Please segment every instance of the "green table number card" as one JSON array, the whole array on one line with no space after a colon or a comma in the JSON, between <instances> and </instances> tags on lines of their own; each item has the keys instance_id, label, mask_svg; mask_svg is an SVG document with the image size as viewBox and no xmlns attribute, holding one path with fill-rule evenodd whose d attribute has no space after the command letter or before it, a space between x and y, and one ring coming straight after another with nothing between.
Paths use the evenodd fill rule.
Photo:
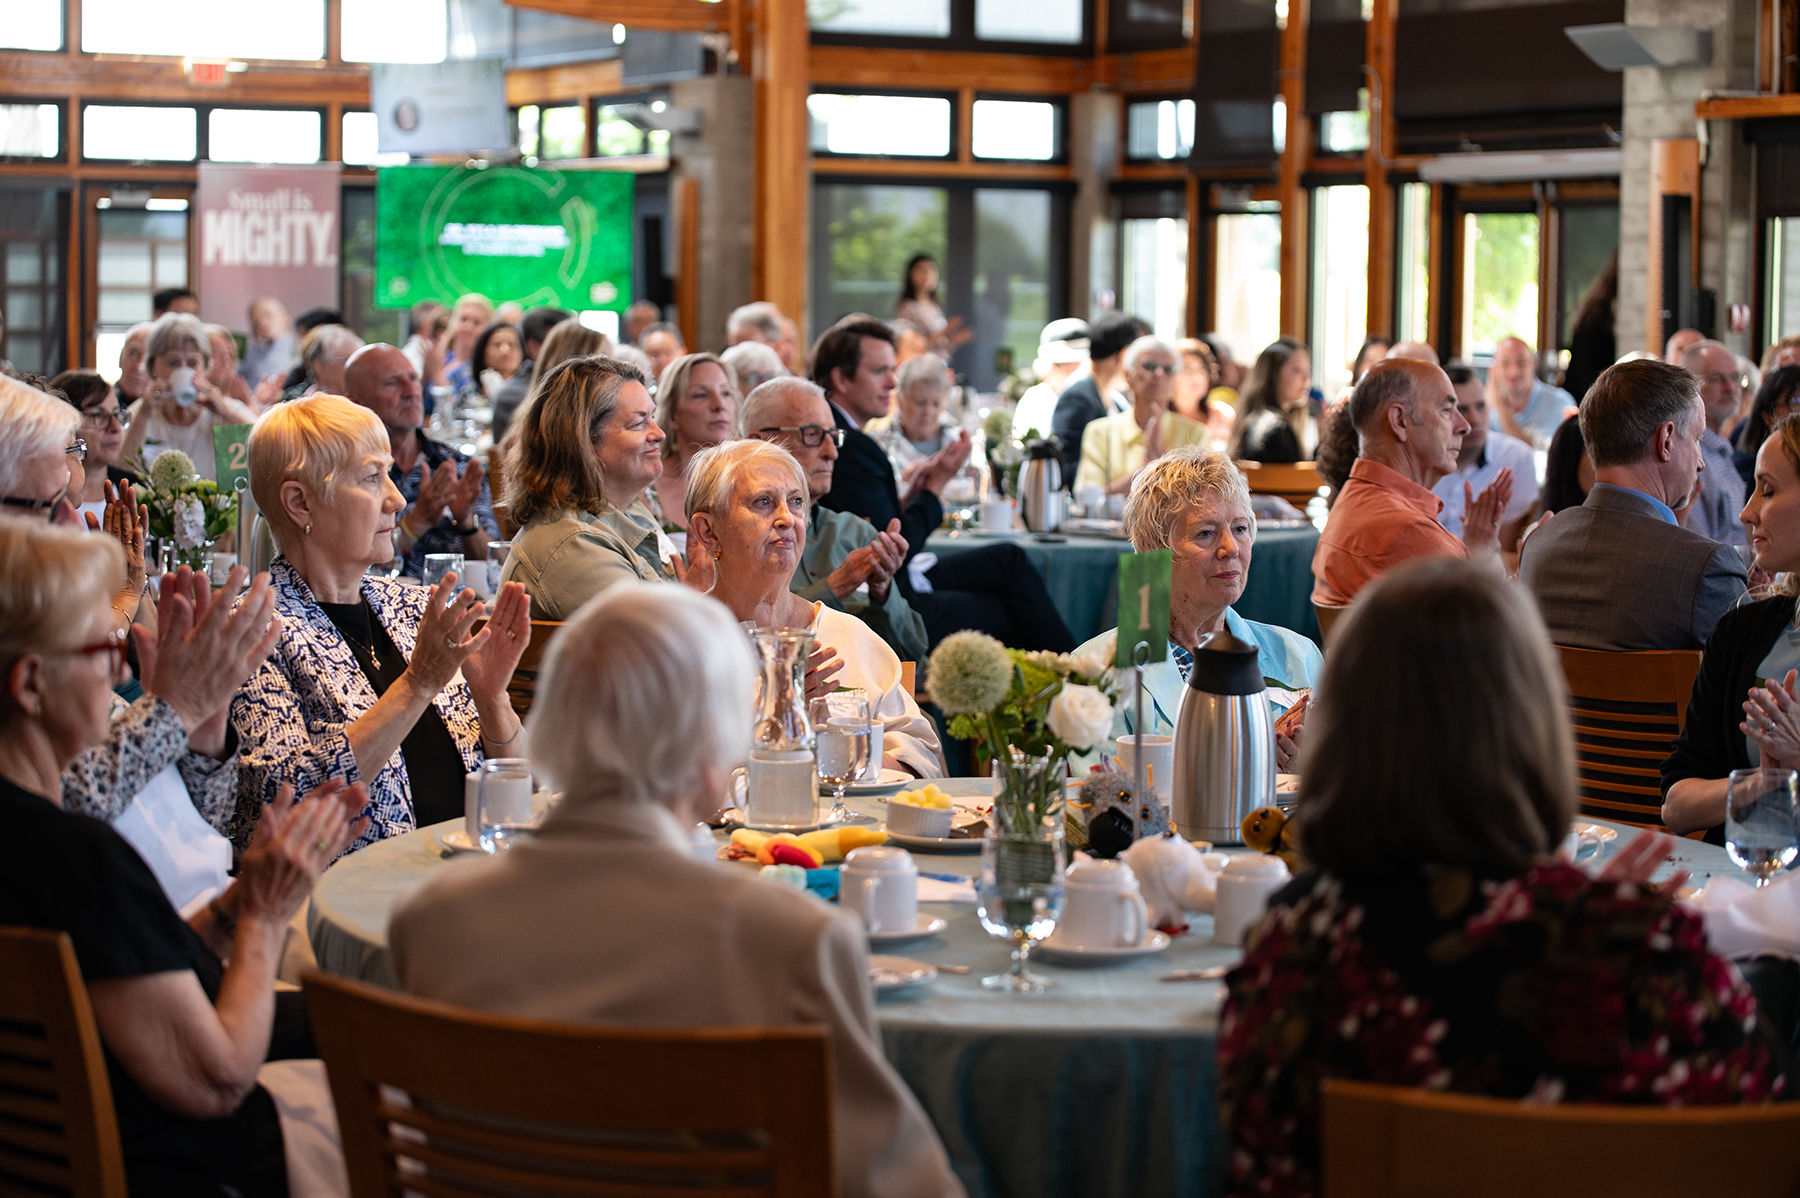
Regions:
<instances>
[{"instance_id":1,"label":"green table number card","mask_svg":"<svg viewBox=\"0 0 1800 1198\"><path fill-rule=\"evenodd\" d=\"M248 478L248 456L247 441L252 426L248 424L216 426L213 430L217 484L221 493L228 495L233 493L237 480Z\"/></svg>"},{"instance_id":2,"label":"green table number card","mask_svg":"<svg viewBox=\"0 0 1800 1198\"><path fill-rule=\"evenodd\" d=\"M1172 550L1164 549L1146 553L1120 554L1119 561L1118 637L1115 664L1123 669L1135 665L1133 650L1139 642L1147 642L1148 656L1145 664L1167 659L1172 569Z\"/></svg>"}]
</instances>

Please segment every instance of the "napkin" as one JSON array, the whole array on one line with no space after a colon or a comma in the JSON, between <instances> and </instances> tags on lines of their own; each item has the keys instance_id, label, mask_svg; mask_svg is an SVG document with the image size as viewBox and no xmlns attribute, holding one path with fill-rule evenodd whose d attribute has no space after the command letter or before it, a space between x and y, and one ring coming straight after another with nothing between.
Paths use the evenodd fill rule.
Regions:
<instances>
[{"instance_id":1,"label":"napkin","mask_svg":"<svg viewBox=\"0 0 1800 1198\"><path fill-rule=\"evenodd\" d=\"M1768 954L1800 962L1800 877L1790 873L1760 891L1732 877L1714 876L1696 899L1705 924L1709 946L1721 955L1734 960Z\"/></svg>"},{"instance_id":2,"label":"napkin","mask_svg":"<svg viewBox=\"0 0 1800 1198\"><path fill-rule=\"evenodd\" d=\"M909 575L913 590L920 594L932 593L933 589L931 582L926 576L928 571L935 567L938 561L937 555L929 552L921 552L914 555L908 564Z\"/></svg>"},{"instance_id":3,"label":"napkin","mask_svg":"<svg viewBox=\"0 0 1800 1198\"><path fill-rule=\"evenodd\" d=\"M977 899L972 878L953 883L939 878L920 875L917 884L917 901L921 903L975 903Z\"/></svg>"}]
</instances>

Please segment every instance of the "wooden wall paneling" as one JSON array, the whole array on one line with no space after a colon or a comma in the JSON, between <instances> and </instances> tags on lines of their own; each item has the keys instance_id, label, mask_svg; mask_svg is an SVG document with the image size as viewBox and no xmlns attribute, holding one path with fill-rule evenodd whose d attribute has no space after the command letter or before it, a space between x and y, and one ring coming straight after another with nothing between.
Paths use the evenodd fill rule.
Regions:
<instances>
[{"instance_id":1,"label":"wooden wall paneling","mask_svg":"<svg viewBox=\"0 0 1800 1198\"><path fill-rule=\"evenodd\" d=\"M1556 369L1560 336L1561 208L1553 200L1555 192L1553 185L1539 185L1539 322L1536 345L1541 363L1547 357Z\"/></svg>"},{"instance_id":2,"label":"wooden wall paneling","mask_svg":"<svg viewBox=\"0 0 1800 1198\"><path fill-rule=\"evenodd\" d=\"M325 125L322 143L322 160L328 162L341 162L342 154L342 119L345 109L341 102L333 101L327 104L324 119Z\"/></svg>"},{"instance_id":3,"label":"wooden wall paneling","mask_svg":"<svg viewBox=\"0 0 1800 1198\"><path fill-rule=\"evenodd\" d=\"M698 180L691 176L677 176L672 179L674 216L676 227L676 256L675 303L684 345L697 346L701 344L698 320L701 264L699 246L699 209L700 201Z\"/></svg>"},{"instance_id":4,"label":"wooden wall paneling","mask_svg":"<svg viewBox=\"0 0 1800 1198\"><path fill-rule=\"evenodd\" d=\"M1306 42L1310 0L1289 0L1280 46L1280 91L1286 105L1286 141L1280 160L1281 242L1279 253L1281 284L1281 333L1305 340L1307 333L1310 292L1308 277L1310 237L1307 193L1302 181L1310 147L1312 122L1304 113Z\"/></svg>"},{"instance_id":5,"label":"wooden wall paneling","mask_svg":"<svg viewBox=\"0 0 1800 1198\"><path fill-rule=\"evenodd\" d=\"M1201 333L1214 329L1216 321L1215 305L1217 293L1218 263L1218 214L1210 198L1204 209L1203 221L1206 252L1202 263L1198 285L1202 293L1198 311L1197 328Z\"/></svg>"},{"instance_id":6,"label":"wooden wall paneling","mask_svg":"<svg viewBox=\"0 0 1800 1198\"><path fill-rule=\"evenodd\" d=\"M956 103L957 119L955 131L956 151L957 160L962 163L972 163L974 159L972 148L973 118L973 106L975 99L975 89L971 87L963 87L958 90Z\"/></svg>"},{"instance_id":7,"label":"wooden wall paneling","mask_svg":"<svg viewBox=\"0 0 1800 1198\"><path fill-rule=\"evenodd\" d=\"M1756 30L1757 45L1756 66L1756 90L1766 93L1778 90L1780 59L1780 50L1777 35L1780 28L1779 11L1779 0L1759 0Z\"/></svg>"},{"instance_id":8,"label":"wooden wall paneling","mask_svg":"<svg viewBox=\"0 0 1800 1198\"><path fill-rule=\"evenodd\" d=\"M1700 190L1699 144L1697 139L1652 139L1650 185L1646 199L1649 206L1646 293L1645 349L1660 356L1664 348L1663 289L1663 196L1684 195L1691 197L1694 229L1692 276L1697 287L1700 276L1698 257L1699 248Z\"/></svg>"},{"instance_id":9,"label":"wooden wall paneling","mask_svg":"<svg viewBox=\"0 0 1800 1198\"><path fill-rule=\"evenodd\" d=\"M1427 281L1426 314L1426 341L1435 347L1442 345L1445 331L1442 326L1440 303L1444 288L1448 285L1442 264L1446 261L1441 249L1448 231L1445 218L1443 184L1429 184L1429 196L1427 226L1427 244L1425 258Z\"/></svg>"},{"instance_id":10,"label":"wooden wall paneling","mask_svg":"<svg viewBox=\"0 0 1800 1198\"><path fill-rule=\"evenodd\" d=\"M506 78L507 103L511 108L530 104L543 105L564 102L581 97L604 96L624 91L621 60L615 58L596 62L561 65L508 71Z\"/></svg>"},{"instance_id":11,"label":"wooden wall paneling","mask_svg":"<svg viewBox=\"0 0 1800 1198\"><path fill-rule=\"evenodd\" d=\"M753 72L754 56L750 0L723 0L730 8L730 35L731 43L727 58L736 62L738 73L747 76Z\"/></svg>"},{"instance_id":12,"label":"wooden wall paneling","mask_svg":"<svg viewBox=\"0 0 1800 1198\"><path fill-rule=\"evenodd\" d=\"M228 74L225 88L197 91L188 81L179 59L47 54L24 51L0 51L0 97L38 98L72 95L87 99L133 102L321 107L335 100L354 108L369 108L368 69L365 65L308 66L289 63L251 62L247 71Z\"/></svg>"},{"instance_id":13,"label":"wooden wall paneling","mask_svg":"<svg viewBox=\"0 0 1800 1198\"><path fill-rule=\"evenodd\" d=\"M982 91L1066 94L1085 91L1103 80L1094 60L1070 57L820 45L808 47L804 62L805 78L815 85L862 89L891 89L897 86L918 90L957 91L976 78ZM758 0L758 17L775 0ZM758 43L765 37L759 19L757 33Z\"/></svg>"},{"instance_id":14,"label":"wooden wall paneling","mask_svg":"<svg viewBox=\"0 0 1800 1198\"><path fill-rule=\"evenodd\" d=\"M342 65L342 0L326 0L325 10L326 26L326 63L333 65Z\"/></svg>"},{"instance_id":15,"label":"wooden wall paneling","mask_svg":"<svg viewBox=\"0 0 1800 1198\"><path fill-rule=\"evenodd\" d=\"M728 27L732 16L724 5L703 0L507 0L515 6L560 14L608 24L625 24L633 28L682 31L719 32Z\"/></svg>"},{"instance_id":16,"label":"wooden wall paneling","mask_svg":"<svg viewBox=\"0 0 1800 1198\"><path fill-rule=\"evenodd\" d=\"M811 179L806 102L808 93L809 37L805 0L757 0L754 93L755 119L755 192L753 208L752 289L756 299L774 302L806 331L806 300Z\"/></svg>"},{"instance_id":17,"label":"wooden wall paneling","mask_svg":"<svg viewBox=\"0 0 1800 1198\"><path fill-rule=\"evenodd\" d=\"M1389 99L1393 95L1395 34L1397 21L1398 0L1373 0L1370 20L1366 25L1365 76L1370 102L1369 139L1364 158L1364 182L1369 194L1370 215L1368 241L1367 296L1367 334L1395 334L1396 220L1397 192L1388 179L1387 154L1397 145L1396 124Z\"/></svg>"}]
</instances>

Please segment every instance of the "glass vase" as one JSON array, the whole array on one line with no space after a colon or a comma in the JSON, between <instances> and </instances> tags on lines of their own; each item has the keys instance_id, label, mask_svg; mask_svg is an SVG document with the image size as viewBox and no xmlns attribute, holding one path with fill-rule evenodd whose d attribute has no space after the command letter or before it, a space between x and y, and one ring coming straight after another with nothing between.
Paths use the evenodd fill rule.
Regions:
<instances>
[{"instance_id":1,"label":"glass vase","mask_svg":"<svg viewBox=\"0 0 1800 1198\"><path fill-rule=\"evenodd\" d=\"M977 884L978 917L989 934L1012 942L1012 963L1010 971L981 979L985 989L1028 994L1048 988L1052 983L1028 970L1030 948L1053 932L1063 905L1066 861L1061 760L1055 757L1030 757L1013 751L996 758L994 812L984 839L981 875Z\"/></svg>"}]
</instances>

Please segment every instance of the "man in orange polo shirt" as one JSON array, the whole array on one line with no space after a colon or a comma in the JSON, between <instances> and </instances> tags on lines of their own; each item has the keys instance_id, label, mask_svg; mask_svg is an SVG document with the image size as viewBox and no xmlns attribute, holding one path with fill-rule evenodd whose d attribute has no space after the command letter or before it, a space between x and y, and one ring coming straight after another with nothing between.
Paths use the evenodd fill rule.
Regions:
<instances>
[{"instance_id":1,"label":"man in orange polo shirt","mask_svg":"<svg viewBox=\"0 0 1800 1198\"><path fill-rule=\"evenodd\" d=\"M1369 369L1349 399L1349 416L1359 433L1360 453L1332 511L1315 553L1313 602L1322 607L1346 607L1367 583L1387 570L1412 558L1435 555L1496 555L1499 521L1512 492L1512 471L1503 469L1478 497L1465 482L1464 534L1460 540L1437 523L1442 504L1431 487L1456 469L1461 440L1470 427L1458 412L1455 393L1445 372L1435 364L1414 359L1389 358Z\"/></svg>"}]
</instances>

